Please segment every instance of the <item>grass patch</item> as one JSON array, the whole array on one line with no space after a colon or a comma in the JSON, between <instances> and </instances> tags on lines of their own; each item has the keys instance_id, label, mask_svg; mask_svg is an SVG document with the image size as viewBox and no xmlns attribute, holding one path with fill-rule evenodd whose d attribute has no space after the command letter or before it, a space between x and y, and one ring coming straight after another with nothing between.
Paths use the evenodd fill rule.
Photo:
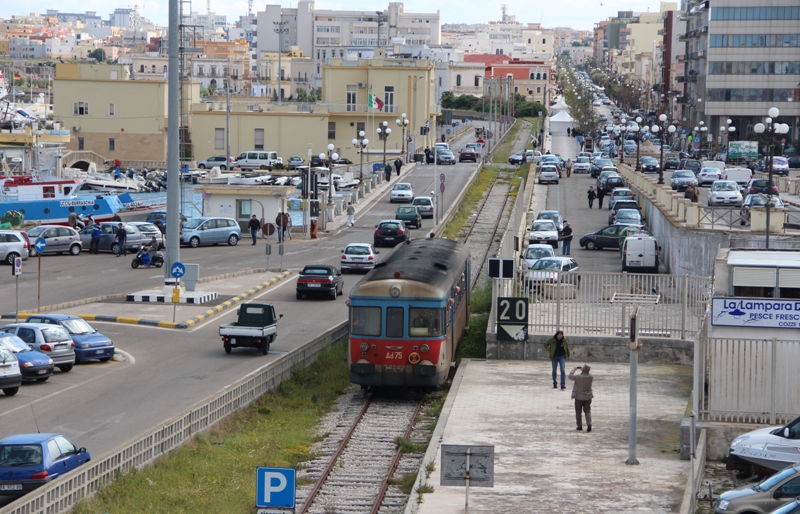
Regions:
<instances>
[{"instance_id":1,"label":"grass patch","mask_svg":"<svg viewBox=\"0 0 800 514\"><path fill-rule=\"evenodd\" d=\"M402 437L397 437L393 440L395 444L402 454L411 453L424 453L427 448L427 444L418 444L413 442L406 438Z\"/></svg>"},{"instance_id":2,"label":"grass patch","mask_svg":"<svg viewBox=\"0 0 800 514\"><path fill-rule=\"evenodd\" d=\"M489 313L491 309L492 295L491 282L488 282L481 287L473 290L470 297L470 302L471 312L475 314L485 313Z\"/></svg>"},{"instance_id":3,"label":"grass patch","mask_svg":"<svg viewBox=\"0 0 800 514\"><path fill-rule=\"evenodd\" d=\"M486 332L488 324L489 314L485 313L476 315L470 317L468 328L464 335L456 353L456 361L465 358L486 358Z\"/></svg>"},{"instance_id":4,"label":"grass patch","mask_svg":"<svg viewBox=\"0 0 800 514\"><path fill-rule=\"evenodd\" d=\"M388 484L397 486L405 495L410 495L413 490L414 483L416 482L417 474L415 473L409 473L403 475L400 479L392 478L388 480Z\"/></svg>"},{"instance_id":5,"label":"grass patch","mask_svg":"<svg viewBox=\"0 0 800 514\"><path fill-rule=\"evenodd\" d=\"M464 227L468 227L467 221L476 209L484 195L491 185L499 169L493 166L484 166L475 181L466 193L462 202L443 232L442 236L454 240L458 239Z\"/></svg>"},{"instance_id":6,"label":"grass patch","mask_svg":"<svg viewBox=\"0 0 800 514\"><path fill-rule=\"evenodd\" d=\"M515 141L516 143L517 134L523 125L518 119L504 137L504 140L494 152L492 158L492 162L497 163L506 163L511 154L514 153L513 148ZM526 143L527 143L529 136L526 134Z\"/></svg>"},{"instance_id":7,"label":"grass patch","mask_svg":"<svg viewBox=\"0 0 800 514\"><path fill-rule=\"evenodd\" d=\"M319 419L329 411L337 397L349 387L346 361L347 345L337 345L325 350L310 367L296 369L288 380L275 390L265 394L247 408L229 417L212 430L198 435L190 442L142 470L127 473L99 491L95 497L80 502L72 511L79 514L148 512L153 513L252 513L255 496L255 467L262 466L301 468L312 457L309 448L320 437L316 432Z\"/></svg>"}]
</instances>

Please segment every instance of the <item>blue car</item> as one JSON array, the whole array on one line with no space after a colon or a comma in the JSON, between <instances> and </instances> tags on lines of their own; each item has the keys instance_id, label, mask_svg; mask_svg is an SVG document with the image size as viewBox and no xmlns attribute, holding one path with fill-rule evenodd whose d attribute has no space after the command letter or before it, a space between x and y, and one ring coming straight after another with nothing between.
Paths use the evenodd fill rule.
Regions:
<instances>
[{"instance_id":1,"label":"blue car","mask_svg":"<svg viewBox=\"0 0 800 514\"><path fill-rule=\"evenodd\" d=\"M34 381L45 382L49 377L53 375L55 365L52 359L46 355L38 351L32 349L23 341L18 337L14 335L4 333L0 333L0 346L12 352L18 360L21 374L23 381Z\"/></svg>"},{"instance_id":2,"label":"blue car","mask_svg":"<svg viewBox=\"0 0 800 514\"><path fill-rule=\"evenodd\" d=\"M0 495L13 496L21 496L90 461L90 455L85 448L78 448L60 434L23 434L11 436L0 440Z\"/></svg>"},{"instance_id":3,"label":"blue car","mask_svg":"<svg viewBox=\"0 0 800 514\"><path fill-rule=\"evenodd\" d=\"M26 323L38 323L54 325L61 325L68 332L74 343L76 361L83 362L96 359L106 363L114 356L115 348L113 341L98 332L82 318L76 316L64 314L37 314L27 318Z\"/></svg>"}]
</instances>

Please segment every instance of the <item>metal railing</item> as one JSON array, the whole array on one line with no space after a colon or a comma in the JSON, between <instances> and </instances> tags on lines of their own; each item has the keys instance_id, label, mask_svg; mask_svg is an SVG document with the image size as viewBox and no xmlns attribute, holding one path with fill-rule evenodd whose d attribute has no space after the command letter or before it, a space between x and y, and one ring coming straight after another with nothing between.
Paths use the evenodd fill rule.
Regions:
<instances>
[{"instance_id":1,"label":"metal railing","mask_svg":"<svg viewBox=\"0 0 800 514\"><path fill-rule=\"evenodd\" d=\"M574 334L626 337L628 332L630 306L641 298L638 322L640 336L690 340L700 331L708 306L711 288L711 278L683 275L586 272L532 272L525 269L517 280L503 280L499 292L499 296L529 297L529 333L553 333L558 329ZM657 304L650 305L653 297L657 297Z\"/></svg>"},{"instance_id":2,"label":"metal railing","mask_svg":"<svg viewBox=\"0 0 800 514\"><path fill-rule=\"evenodd\" d=\"M700 420L742 423L775 424L786 423L795 417L800 410L800 397L796 394L800 386L800 379L796 363L800 361L800 345L795 341L784 341L773 338L759 340L708 338L703 337L699 340L695 357L699 362L695 368L700 370L700 390L706 393L697 395L699 402L698 414Z\"/></svg>"},{"instance_id":3,"label":"metal railing","mask_svg":"<svg viewBox=\"0 0 800 514\"><path fill-rule=\"evenodd\" d=\"M735 207L714 207L698 205L699 213L699 226L710 225L712 229L720 227L729 229L740 228L746 221L742 215L742 209Z\"/></svg>"},{"instance_id":4,"label":"metal railing","mask_svg":"<svg viewBox=\"0 0 800 514\"><path fill-rule=\"evenodd\" d=\"M96 493L100 487L109 484L120 475L135 469L140 469L192 439L197 433L207 430L229 415L242 409L289 377L296 367L310 365L323 349L348 336L347 323L342 323L311 342L257 370L174 418L116 450L88 463L34 491L0 509L2 514L23 514L63 512L75 506L77 502Z\"/></svg>"}]
</instances>

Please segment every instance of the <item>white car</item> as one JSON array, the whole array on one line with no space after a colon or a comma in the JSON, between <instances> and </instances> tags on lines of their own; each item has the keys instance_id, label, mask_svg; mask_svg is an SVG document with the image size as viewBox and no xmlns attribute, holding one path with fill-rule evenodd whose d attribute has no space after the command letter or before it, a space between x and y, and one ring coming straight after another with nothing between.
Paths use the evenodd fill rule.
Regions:
<instances>
[{"instance_id":1,"label":"white car","mask_svg":"<svg viewBox=\"0 0 800 514\"><path fill-rule=\"evenodd\" d=\"M591 161L589 157L578 157L576 161L574 162L573 167L573 172L577 174L580 173L590 173L592 165L591 166Z\"/></svg>"},{"instance_id":2,"label":"white car","mask_svg":"<svg viewBox=\"0 0 800 514\"><path fill-rule=\"evenodd\" d=\"M552 182L558 185L559 181L559 174L558 169L554 166L547 165L543 165L539 172L538 179L538 183L542 184L546 182Z\"/></svg>"},{"instance_id":3,"label":"white car","mask_svg":"<svg viewBox=\"0 0 800 514\"><path fill-rule=\"evenodd\" d=\"M354 270L372 270L377 262L377 256L380 252L375 250L371 244L365 243L352 243L347 245L342 252L340 268L342 274Z\"/></svg>"},{"instance_id":4,"label":"white car","mask_svg":"<svg viewBox=\"0 0 800 514\"><path fill-rule=\"evenodd\" d=\"M743 202L743 198L738 183L730 180L717 180L712 185L709 192L709 198L708 202L709 206L717 206L724 205L741 206Z\"/></svg>"},{"instance_id":5,"label":"white car","mask_svg":"<svg viewBox=\"0 0 800 514\"><path fill-rule=\"evenodd\" d=\"M416 206L422 218L433 218L434 212L434 204L432 198L427 196L421 196L413 198L412 205Z\"/></svg>"},{"instance_id":6,"label":"white car","mask_svg":"<svg viewBox=\"0 0 800 514\"><path fill-rule=\"evenodd\" d=\"M698 181L698 185L702 185L710 183L712 184L717 181L722 179L722 172L716 168L706 167L701 169L697 176Z\"/></svg>"},{"instance_id":7,"label":"white car","mask_svg":"<svg viewBox=\"0 0 800 514\"><path fill-rule=\"evenodd\" d=\"M520 255L522 262L521 266L523 270L530 270L533 266L539 259L549 257L555 257L554 248L548 244L531 244L526 249L524 253Z\"/></svg>"},{"instance_id":8,"label":"white car","mask_svg":"<svg viewBox=\"0 0 800 514\"><path fill-rule=\"evenodd\" d=\"M558 231L554 221L541 219L534 221L529 232L529 244L548 244L556 248L558 247Z\"/></svg>"},{"instance_id":9,"label":"white car","mask_svg":"<svg viewBox=\"0 0 800 514\"><path fill-rule=\"evenodd\" d=\"M728 469L740 469L744 470L752 466L768 470L773 473L800 461L800 416L783 427L771 427L754 430L736 438L731 442L728 464Z\"/></svg>"},{"instance_id":10,"label":"white car","mask_svg":"<svg viewBox=\"0 0 800 514\"><path fill-rule=\"evenodd\" d=\"M778 156L774 156L772 164L773 170L777 175L781 175L788 176L789 170L789 165L788 158Z\"/></svg>"},{"instance_id":11,"label":"white car","mask_svg":"<svg viewBox=\"0 0 800 514\"><path fill-rule=\"evenodd\" d=\"M412 187L410 183L396 183L390 193L390 203L399 202L412 202L414 196Z\"/></svg>"},{"instance_id":12,"label":"white car","mask_svg":"<svg viewBox=\"0 0 800 514\"><path fill-rule=\"evenodd\" d=\"M0 389L8 396L12 396L17 393L22 382L22 377L19 366L19 363L15 355L9 350L0 346Z\"/></svg>"}]
</instances>

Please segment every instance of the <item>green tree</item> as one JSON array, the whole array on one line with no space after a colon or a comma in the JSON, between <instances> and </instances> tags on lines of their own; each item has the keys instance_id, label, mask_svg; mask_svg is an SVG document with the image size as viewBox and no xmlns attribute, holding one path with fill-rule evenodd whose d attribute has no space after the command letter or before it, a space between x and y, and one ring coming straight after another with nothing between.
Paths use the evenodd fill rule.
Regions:
<instances>
[{"instance_id":1,"label":"green tree","mask_svg":"<svg viewBox=\"0 0 800 514\"><path fill-rule=\"evenodd\" d=\"M308 100L308 94L306 89L302 87L297 87L295 93L296 91L296 97L297 101L302 102L307 102Z\"/></svg>"},{"instance_id":2,"label":"green tree","mask_svg":"<svg viewBox=\"0 0 800 514\"><path fill-rule=\"evenodd\" d=\"M101 48L98 48L88 53L86 57L94 59L98 62L105 62L106 60L106 55L105 51Z\"/></svg>"}]
</instances>

